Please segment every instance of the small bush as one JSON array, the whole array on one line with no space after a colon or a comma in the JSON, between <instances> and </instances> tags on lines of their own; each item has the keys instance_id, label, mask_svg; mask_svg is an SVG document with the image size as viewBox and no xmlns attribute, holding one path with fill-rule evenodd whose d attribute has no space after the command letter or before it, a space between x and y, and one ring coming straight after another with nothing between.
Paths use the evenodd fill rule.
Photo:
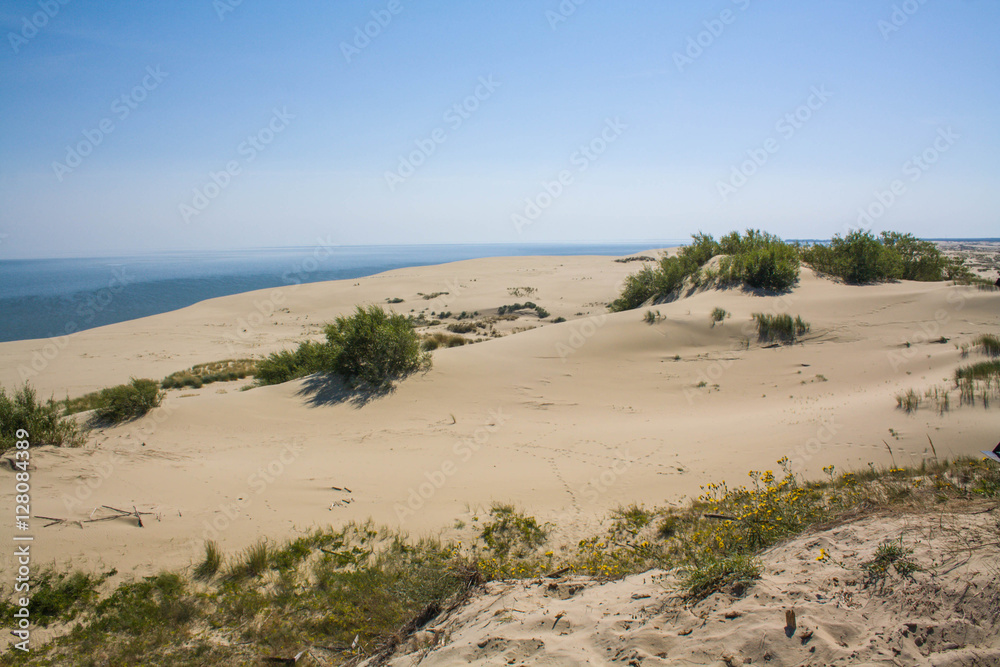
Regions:
<instances>
[{"instance_id":1,"label":"small bush","mask_svg":"<svg viewBox=\"0 0 1000 667\"><path fill-rule=\"evenodd\" d=\"M653 310L648 310L643 318L643 320L648 324L654 324L657 320L657 315Z\"/></svg>"},{"instance_id":2,"label":"small bush","mask_svg":"<svg viewBox=\"0 0 1000 667\"><path fill-rule=\"evenodd\" d=\"M561 323L566 321L566 317L559 316L552 320L553 323Z\"/></svg>"},{"instance_id":3,"label":"small bush","mask_svg":"<svg viewBox=\"0 0 1000 667\"><path fill-rule=\"evenodd\" d=\"M327 344L310 341L305 341L294 351L288 350L272 353L266 358L258 362L254 374L255 378L260 385L279 384L314 373L326 371L331 366L334 350Z\"/></svg>"},{"instance_id":4,"label":"small bush","mask_svg":"<svg viewBox=\"0 0 1000 667\"><path fill-rule=\"evenodd\" d=\"M45 444L61 446L80 446L84 439L75 421L62 417L59 404L51 399L45 403L38 402L36 391L27 383L10 396L0 386L0 453L15 446L17 441L25 438L18 437L18 430L27 431L31 445L35 446Z\"/></svg>"},{"instance_id":5,"label":"small bush","mask_svg":"<svg viewBox=\"0 0 1000 667\"><path fill-rule=\"evenodd\" d=\"M419 338L407 318L398 314L388 313L378 306L372 306L367 309L358 307L354 315L349 317L342 316L326 327L327 340L334 353L331 357L330 369L352 384L365 384L378 388L390 387L393 382L425 366L429 360L421 351Z\"/></svg>"},{"instance_id":6,"label":"small bush","mask_svg":"<svg viewBox=\"0 0 1000 667\"><path fill-rule=\"evenodd\" d=\"M477 325L472 322L461 322L449 324L446 328L453 333L466 333L475 332L477 329Z\"/></svg>"},{"instance_id":7,"label":"small bush","mask_svg":"<svg viewBox=\"0 0 1000 667\"><path fill-rule=\"evenodd\" d=\"M101 390L98 401L98 406L95 411L95 416L98 420L113 423L118 423L143 416L153 408L159 406L163 395L156 380L132 378L130 383L107 388Z\"/></svg>"},{"instance_id":8,"label":"small bush","mask_svg":"<svg viewBox=\"0 0 1000 667\"><path fill-rule=\"evenodd\" d=\"M403 303L404 299L397 297L393 298L386 298L386 302L390 304L394 304Z\"/></svg>"},{"instance_id":9,"label":"small bush","mask_svg":"<svg viewBox=\"0 0 1000 667\"><path fill-rule=\"evenodd\" d=\"M536 548L546 541L546 531L539 525L534 517L526 516L511 505L496 504L491 508L490 515L492 520L484 525L480 537L491 551L502 558L510 554L521 555Z\"/></svg>"},{"instance_id":10,"label":"small bush","mask_svg":"<svg viewBox=\"0 0 1000 667\"><path fill-rule=\"evenodd\" d=\"M726 318L728 314L726 310L720 307L715 307L711 314L711 318L713 323L717 323L722 322Z\"/></svg>"}]
</instances>

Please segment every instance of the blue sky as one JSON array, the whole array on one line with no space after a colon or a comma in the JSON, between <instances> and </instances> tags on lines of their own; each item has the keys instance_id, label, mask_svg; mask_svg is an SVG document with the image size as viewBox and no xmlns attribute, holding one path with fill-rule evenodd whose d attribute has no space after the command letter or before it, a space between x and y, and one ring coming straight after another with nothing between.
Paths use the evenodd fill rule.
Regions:
<instances>
[{"instance_id":1,"label":"blue sky","mask_svg":"<svg viewBox=\"0 0 1000 667\"><path fill-rule=\"evenodd\" d=\"M612 2L593 0L488 3L403 0L276 3L230 0L166 3L7 0L0 8L3 140L0 144L0 258L106 254L172 250L308 245L321 238L344 244L663 240L754 226L791 238L825 238L858 226L906 231L925 237L999 236L1000 4L983 0L829 1Z\"/></svg>"}]
</instances>

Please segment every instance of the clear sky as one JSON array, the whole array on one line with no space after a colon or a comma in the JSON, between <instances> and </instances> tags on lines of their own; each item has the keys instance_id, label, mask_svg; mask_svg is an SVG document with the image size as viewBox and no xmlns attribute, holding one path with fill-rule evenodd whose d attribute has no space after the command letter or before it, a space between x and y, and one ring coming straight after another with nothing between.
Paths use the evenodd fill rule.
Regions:
<instances>
[{"instance_id":1,"label":"clear sky","mask_svg":"<svg viewBox=\"0 0 1000 667\"><path fill-rule=\"evenodd\" d=\"M556 0L489 2L406 0L339 2L5 0L0 6L3 140L0 144L0 258L80 255L313 244L319 238L341 244L663 240L754 226L791 238L825 238L858 226L905 231L926 237L1000 236L1000 3L989 0L671 1Z\"/></svg>"}]
</instances>

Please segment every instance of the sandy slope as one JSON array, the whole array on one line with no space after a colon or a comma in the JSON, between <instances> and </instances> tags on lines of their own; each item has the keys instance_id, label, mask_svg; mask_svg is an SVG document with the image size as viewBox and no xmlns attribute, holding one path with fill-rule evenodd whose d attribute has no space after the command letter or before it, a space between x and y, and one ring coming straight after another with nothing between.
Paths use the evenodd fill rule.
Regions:
<instances>
[{"instance_id":1,"label":"sandy slope","mask_svg":"<svg viewBox=\"0 0 1000 667\"><path fill-rule=\"evenodd\" d=\"M941 284L901 283L867 287L840 285L803 270L799 287L781 298L712 289L656 308L665 318L650 326L639 311L605 314L622 278L638 267L603 257L533 257L486 259L395 271L357 280L305 285L217 299L171 313L76 334L60 340L0 344L0 383L10 388L41 354L32 383L46 393L75 395L136 376L161 377L199 362L260 354L291 345L355 304L404 298L397 310L489 310L516 300L506 289L522 285L538 288L531 299L567 321L465 347L436 350L432 370L404 381L393 394L359 406L335 388L302 381L239 392L240 382L169 392L163 406L135 423L96 431L82 449L39 448L34 452L33 513L77 520L101 516L101 505L155 512L140 530L132 519L34 528L36 555L43 560L141 573L189 563L210 537L232 552L264 535L283 540L313 526L369 517L419 533L444 529L497 500L515 501L572 537L601 519L608 508L635 501L653 504L679 500L709 480L737 480L785 455L811 476L831 462L839 467L891 462L884 438L898 463L920 459L931 437L940 455L971 454L994 445L1000 435L1000 410L963 406L942 415L926 409L908 416L895 409L895 393L945 383L961 360L956 345L997 327L1000 294ZM789 347L744 346L750 313L773 310L799 314L813 326L804 343ZM718 305L732 314L723 324L711 327L709 312ZM11 523L1 523L0 539L10 540ZM416 293L450 292L428 302ZM540 324L532 315L514 325Z\"/></svg>"},{"instance_id":2,"label":"sandy slope","mask_svg":"<svg viewBox=\"0 0 1000 667\"><path fill-rule=\"evenodd\" d=\"M883 665L941 667L987 667L1000 664L998 557L996 508L994 504L930 514L872 517L796 538L763 553L763 577L740 599L720 592L690 607L677 598L674 576L655 571L603 583L584 577L491 583L458 608L435 619L407 642L387 664L397 667L451 665L653 665L733 667L746 664L766 664L772 667L858 665ZM880 541L899 538L913 553L909 558L922 568L909 581L894 572L881 584L866 581L860 564L871 560ZM785 627L785 610L795 611L796 628ZM822 547L829 553L829 560L816 561Z\"/></svg>"}]
</instances>

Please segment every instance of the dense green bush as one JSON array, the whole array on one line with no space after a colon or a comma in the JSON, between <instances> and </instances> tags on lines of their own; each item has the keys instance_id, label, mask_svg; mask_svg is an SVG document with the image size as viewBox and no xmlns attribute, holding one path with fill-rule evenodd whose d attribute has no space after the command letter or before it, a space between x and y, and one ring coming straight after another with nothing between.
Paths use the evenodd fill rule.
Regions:
<instances>
[{"instance_id":1,"label":"dense green bush","mask_svg":"<svg viewBox=\"0 0 1000 667\"><path fill-rule=\"evenodd\" d=\"M798 277L800 261L797 248L768 233L750 229L743 237L737 232L732 232L721 240L720 247L727 256L721 262L721 276L724 281L742 283L750 287L772 290L786 290L793 286Z\"/></svg>"},{"instance_id":2,"label":"dense green bush","mask_svg":"<svg viewBox=\"0 0 1000 667\"><path fill-rule=\"evenodd\" d=\"M920 240L909 234L901 234L897 232L882 232L878 238L868 231L852 231L846 237L834 236L828 245L813 245L802 250L802 259L818 271L839 277L849 283L861 284L900 279L926 281L967 278L969 273L962 260L953 260L943 255L933 243Z\"/></svg>"},{"instance_id":3,"label":"dense green bush","mask_svg":"<svg viewBox=\"0 0 1000 667\"><path fill-rule=\"evenodd\" d=\"M163 395L157 382L150 379L131 378L130 383L102 389L98 398L98 405L95 411L96 419L113 423L117 423L142 416L155 407L159 405Z\"/></svg>"},{"instance_id":4,"label":"dense green bush","mask_svg":"<svg viewBox=\"0 0 1000 667\"><path fill-rule=\"evenodd\" d=\"M651 298L661 298L679 289L688 277L693 277L696 284L700 284L702 267L715 256L722 254L728 256L722 259L720 276L723 281L741 283L750 287L774 290L784 290L790 288L798 278L799 266L798 249L773 235L750 229L742 236L737 232L732 232L717 242L709 235L699 233L692 236L692 243L680 249L676 255L662 257L656 267L646 267L626 278L621 295L609 305L610 311L617 312L637 308Z\"/></svg>"},{"instance_id":5,"label":"dense green bush","mask_svg":"<svg viewBox=\"0 0 1000 667\"><path fill-rule=\"evenodd\" d=\"M62 417L60 405L51 399L45 403L38 402L36 391L27 383L10 396L0 386L0 452L14 447L17 440L22 439L17 437L18 429L28 431L30 443L35 446L43 444L62 446L77 446L83 443L83 437L77 425L73 420Z\"/></svg>"},{"instance_id":6,"label":"dense green bush","mask_svg":"<svg viewBox=\"0 0 1000 667\"><path fill-rule=\"evenodd\" d=\"M326 327L326 337L334 352L330 369L354 384L359 383L382 389L397 380L419 369L427 363L428 357L421 351L419 337L406 317L393 313L388 313L378 306L371 306L367 309L358 307L354 315L349 317L342 316Z\"/></svg>"}]
</instances>

